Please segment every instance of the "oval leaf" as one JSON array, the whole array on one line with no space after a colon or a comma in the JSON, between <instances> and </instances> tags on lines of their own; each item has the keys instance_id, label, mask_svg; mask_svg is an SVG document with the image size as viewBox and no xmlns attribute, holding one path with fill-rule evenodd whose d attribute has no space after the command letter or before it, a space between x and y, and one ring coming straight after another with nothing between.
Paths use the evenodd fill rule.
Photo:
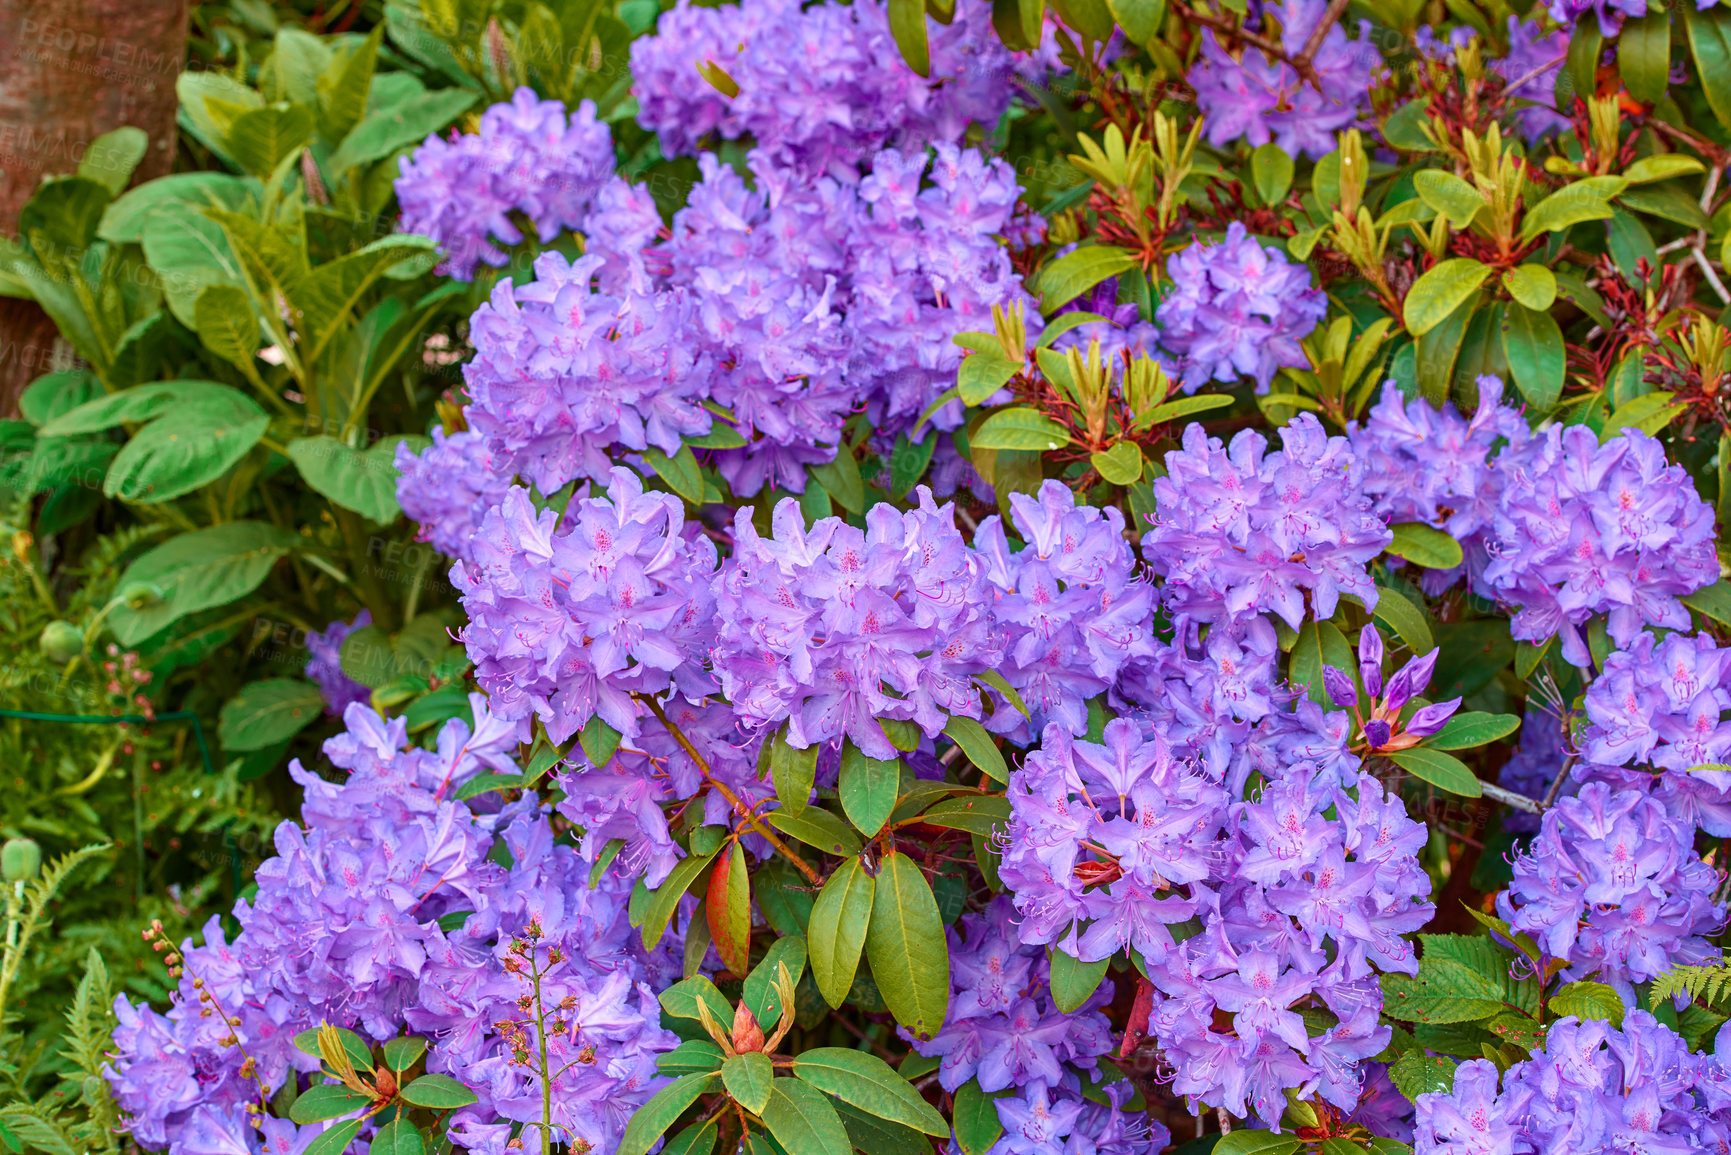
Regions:
<instances>
[{"instance_id":1,"label":"oval leaf","mask_svg":"<svg viewBox=\"0 0 1731 1155\"><path fill-rule=\"evenodd\" d=\"M1002 754L988 733L978 721L965 717L952 717L945 726L944 733L959 746L972 764L992 778L1001 783L1009 783L1008 768Z\"/></svg>"},{"instance_id":2,"label":"oval leaf","mask_svg":"<svg viewBox=\"0 0 1731 1155\"><path fill-rule=\"evenodd\" d=\"M1019 407L999 411L991 415L969 439L970 446L975 450L989 449L1004 450L1054 450L1070 442L1070 435L1065 427L1031 408Z\"/></svg>"},{"instance_id":3,"label":"oval leaf","mask_svg":"<svg viewBox=\"0 0 1731 1155\"><path fill-rule=\"evenodd\" d=\"M1529 309L1542 311L1549 309L1554 302L1557 294L1557 282L1551 271L1543 265L1530 263L1518 266L1505 272L1502 277L1503 284L1513 299Z\"/></svg>"},{"instance_id":4,"label":"oval leaf","mask_svg":"<svg viewBox=\"0 0 1731 1155\"><path fill-rule=\"evenodd\" d=\"M888 1008L896 1020L920 1038L930 1038L943 1026L950 994L950 966L944 927L933 893L918 865L906 855L894 850L881 860L865 948L874 978Z\"/></svg>"},{"instance_id":5,"label":"oval leaf","mask_svg":"<svg viewBox=\"0 0 1731 1155\"><path fill-rule=\"evenodd\" d=\"M1103 479L1112 484L1122 486L1132 485L1141 479L1143 471L1143 457L1140 447L1132 442L1122 440L1107 450L1091 453L1090 463Z\"/></svg>"},{"instance_id":6,"label":"oval leaf","mask_svg":"<svg viewBox=\"0 0 1731 1155\"><path fill-rule=\"evenodd\" d=\"M1420 337L1440 324L1473 295L1491 273L1490 267L1470 258L1453 258L1441 262L1421 276L1410 288L1404 304L1404 321L1413 337Z\"/></svg>"},{"instance_id":7,"label":"oval leaf","mask_svg":"<svg viewBox=\"0 0 1731 1155\"><path fill-rule=\"evenodd\" d=\"M727 1093L753 1114L761 1114L769 1100L774 1071L770 1059L761 1052L747 1052L730 1057L722 1065L721 1074Z\"/></svg>"},{"instance_id":8,"label":"oval leaf","mask_svg":"<svg viewBox=\"0 0 1731 1155\"><path fill-rule=\"evenodd\" d=\"M851 1143L837 1113L823 1093L795 1078L777 1078L771 1085L768 1102L760 1114L765 1126L787 1155L837 1155L851 1150Z\"/></svg>"},{"instance_id":9,"label":"oval leaf","mask_svg":"<svg viewBox=\"0 0 1731 1155\"><path fill-rule=\"evenodd\" d=\"M867 838L874 837L882 828L894 808L898 793L901 768L899 762L872 759L861 752L849 741L843 746L837 789L842 806L850 821Z\"/></svg>"},{"instance_id":10,"label":"oval leaf","mask_svg":"<svg viewBox=\"0 0 1731 1155\"><path fill-rule=\"evenodd\" d=\"M1067 1014L1073 1013L1091 997L1099 987L1106 973L1109 958L1093 963L1084 963L1060 949L1051 948L1049 982L1054 1000L1061 1011Z\"/></svg>"},{"instance_id":11,"label":"oval leaf","mask_svg":"<svg viewBox=\"0 0 1731 1155\"><path fill-rule=\"evenodd\" d=\"M1070 302L1106 279L1128 271L1136 265L1136 259L1127 251L1110 246L1091 245L1079 248L1047 265L1039 274L1037 284L1041 297L1041 312L1049 315L1059 307Z\"/></svg>"},{"instance_id":12,"label":"oval leaf","mask_svg":"<svg viewBox=\"0 0 1731 1155\"><path fill-rule=\"evenodd\" d=\"M1387 755L1394 763L1419 778L1451 793L1464 797L1482 797L1482 784L1466 765L1449 754L1420 746Z\"/></svg>"},{"instance_id":13,"label":"oval leaf","mask_svg":"<svg viewBox=\"0 0 1731 1155\"><path fill-rule=\"evenodd\" d=\"M1522 724L1519 716L1474 711L1456 714L1443 728L1423 743L1429 748L1448 751L1468 749L1489 744L1514 733Z\"/></svg>"},{"instance_id":14,"label":"oval leaf","mask_svg":"<svg viewBox=\"0 0 1731 1155\"><path fill-rule=\"evenodd\" d=\"M909 1126L934 1136L947 1136L951 1130L940 1113L925 1100L908 1081L875 1055L847 1048L825 1047L802 1052L793 1060L792 1073L808 1084L874 1116Z\"/></svg>"},{"instance_id":15,"label":"oval leaf","mask_svg":"<svg viewBox=\"0 0 1731 1155\"><path fill-rule=\"evenodd\" d=\"M808 926L807 948L813 976L822 995L831 1007L841 1007L853 985L873 908L876 883L856 857L839 867L825 883L814 904Z\"/></svg>"},{"instance_id":16,"label":"oval leaf","mask_svg":"<svg viewBox=\"0 0 1731 1155\"><path fill-rule=\"evenodd\" d=\"M1460 544L1449 535L1422 523L1410 522L1395 524L1390 527L1393 538L1386 550L1389 554L1430 569L1447 570L1463 564L1464 555Z\"/></svg>"},{"instance_id":17,"label":"oval leaf","mask_svg":"<svg viewBox=\"0 0 1731 1155\"><path fill-rule=\"evenodd\" d=\"M736 839L718 859L710 875L706 897L707 915L714 945L724 964L736 975L745 975L749 969L751 909L749 871L742 846Z\"/></svg>"},{"instance_id":18,"label":"oval leaf","mask_svg":"<svg viewBox=\"0 0 1731 1155\"><path fill-rule=\"evenodd\" d=\"M419 1077L400 1090L399 1095L404 1101L413 1105L438 1110L447 1110L461 1108L478 1102L477 1096L456 1080L443 1074L429 1073Z\"/></svg>"},{"instance_id":19,"label":"oval leaf","mask_svg":"<svg viewBox=\"0 0 1731 1155\"><path fill-rule=\"evenodd\" d=\"M645 1155L661 1136L693 1102L709 1090L717 1076L705 1073L686 1075L667 1085L632 1115L615 1155Z\"/></svg>"},{"instance_id":20,"label":"oval leaf","mask_svg":"<svg viewBox=\"0 0 1731 1155\"><path fill-rule=\"evenodd\" d=\"M238 752L264 749L288 739L322 715L325 704L322 692L313 683L298 679L277 678L250 683L222 706L219 722L219 736L224 749Z\"/></svg>"}]
</instances>

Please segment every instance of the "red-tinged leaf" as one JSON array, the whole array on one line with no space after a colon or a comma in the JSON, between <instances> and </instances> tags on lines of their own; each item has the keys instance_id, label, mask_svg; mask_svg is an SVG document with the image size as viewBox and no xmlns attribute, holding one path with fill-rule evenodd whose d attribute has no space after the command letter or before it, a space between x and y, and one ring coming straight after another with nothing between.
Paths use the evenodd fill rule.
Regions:
<instances>
[{"instance_id":1,"label":"red-tinged leaf","mask_svg":"<svg viewBox=\"0 0 1731 1155\"><path fill-rule=\"evenodd\" d=\"M710 876L707 893L707 915L714 945L724 963L734 974L745 975L749 970L750 916L750 886L748 869L743 849L736 840L728 851L719 856Z\"/></svg>"}]
</instances>

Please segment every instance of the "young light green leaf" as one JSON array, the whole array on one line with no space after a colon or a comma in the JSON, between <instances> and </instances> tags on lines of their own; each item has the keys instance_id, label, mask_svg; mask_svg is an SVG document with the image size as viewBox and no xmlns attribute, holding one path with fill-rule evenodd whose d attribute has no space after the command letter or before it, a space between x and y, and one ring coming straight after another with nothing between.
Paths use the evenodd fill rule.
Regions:
<instances>
[{"instance_id":1,"label":"young light green leaf","mask_svg":"<svg viewBox=\"0 0 1731 1155\"><path fill-rule=\"evenodd\" d=\"M1580 981L1565 984L1553 994L1548 1003L1549 1011L1556 1016L1574 1015L1584 1020L1606 1020L1615 1028L1620 1028L1625 1014L1628 1008L1614 987L1598 982Z\"/></svg>"},{"instance_id":2,"label":"young light green leaf","mask_svg":"<svg viewBox=\"0 0 1731 1155\"><path fill-rule=\"evenodd\" d=\"M1536 263L1526 263L1502 273L1502 283L1513 299L1529 309L1541 311L1549 309L1554 302L1557 294L1557 284L1554 276L1547 267Z\"/></svg>"},{"instance_id":3,"label":"young light green leaf","mask_svg":"<svg viewBox=\"0 0 1731 1155\"><path fill-rule=\"evenodd\" d=\"M972 449L1017 450L1054 450L1070 442L1070 434L1065 427L1031 408L1017 407L994 412L969 438Z\"/></svg>"},{"instance_id":4,"label":"young light green leaf","mask_svg":"<svg viewBox=\"0 0 1731 1155\"><path fill-rule=\"evenodd\" d=\"M949 1001L949 959L944 926L930 886L915 861L899 851L892 851L881 860L865 944L873 975L891 1014L918 1038L931 1038L943 1024Z\"/></svg>"},{"instance_id":5,"label":"young light green leaf","mask_svg":"<svg viewBox=\"0 0 1731 1155\"><path fill-rule=\"evenodd\" d=\"M942 1115L923 1098L906 1079L881 1059L868 1053L847 1048L825 1047L801 1052L793 1061L792 1072L804 1082L853 1106L878 1117L906 1125L935 1136L949 1135L950 1129Z\"/></svg>"},{"instance_id":6,"label":"young light green leaf","mask_svg":"<svg viewBox=\"0 0 1731 1155\"><path fill-rule=\"evenodd\" d=\"M1422 200L1448 219L1449 226L1456 230L1466 230L1479 212L1487 207L1488 201L1477 188L1453 173L1443 169L1422 169L1414 174L1413 185Z\"/></svg>"},{"instance_id":7,"label":"young light green leaf","mask_svg":"<svg viewBox=\"0 0 1731 1155\"><path fill-rule=\"evenodd\" d=\"M1274 206L1282 203L1291 187L1294 173L1294 161L1288 153L1272 141L1256 148L1251 155L1251 168L1253 183L1259 198L1264 205Z\"/></svg>"},{"instance_id":8,"label":"young light green leaf","mask_svg":"<svg viewBox=\"0 0 1731 1155\"><path fill-rule=\"evenodd\" d=\"M1441 262L1421 276L1410 289L1404 303L1404 321L1413 337L1420 337L1443 322L1475 293L1492 272L1489 267L1472 258L1452 258Z\"/></svg>"},{"instance_id":9,"label":"young light green leaf","mask_svg":"<svg viewBox=\"0 0 1731 1155\"><path fill-rule=\"evenodd\" d=\"M1617 408L1607 419L1600 433L1602 443L1608 443L1626 428L1633 428L1654 436L1685 411L1688 406L1674 401L1671 392L1657 391L1635 397Z\"/></svg>"},{"instance_id":10,"label":"young light green leaf","mask_svg":"<svg viewBox=\"0 0 1731 1155\"><path fill-rule=\"evenodd\" d=\"M1167 401L1157 406L1142 419L1151 425L1178 421L1198 413L1232 406L1232 397L1215 394L1203 394Z\"/></svg>"},{"instance_id":11,"label":"young light green leaf","mask_svg":"<svg viewBox=\"0 0 1731 1155\"><path fill-rule=\"evenodd\" d=\"M1524 241L1531 241L1546 232L1559 232L1586 221L1611 219L1613 212L1608 199L1618 194L1627 186L1626 178L1596 177L1585 179L1563 187L1547 197L1527 213L1523 221L1520 237Z\"/></svg>"},{"instance_id":12,"label":"young light green leaf","mask_svg":"<svg viewBox=\"0 0 1731 1155\"><path fill-rule=\"evenodd\" d=\"M963 358L958 370L957 393L966 406L977 406L1006 385L1023 367L1022 363L1013 361L997 352L986 351L972 353Z\"/></svg>"},{"instance_id":13,"label":"young light green leaf","mask_svg":"<svg viewBox=\"0 0 1731 1155\"><path fill-rule=\"evenodd\" d=\"M1093 452L1090 457L1090 464L1104 480L1114 485L1127 486L1139 481L1142 477L1144 461L1140 447L1132 441L1120 441L1107 450Z\"/></svg>"}]
</instances>

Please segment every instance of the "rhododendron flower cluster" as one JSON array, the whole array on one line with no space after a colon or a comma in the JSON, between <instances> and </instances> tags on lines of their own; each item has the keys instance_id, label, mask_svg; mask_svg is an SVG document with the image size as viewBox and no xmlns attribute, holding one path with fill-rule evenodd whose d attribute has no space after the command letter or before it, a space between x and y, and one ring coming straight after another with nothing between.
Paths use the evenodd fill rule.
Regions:
<instances>
[{"instance_id":1,"label":"rhododendron flower cluster","mask_svg":"<svg viewBox=\"0 0 1731 1155\"><path fill-rule=\"evenodd\" d=\"M1455 1072L1453 1091L1419 1095L1414 1144L1415 1155L1477 1155L1488 1152L1610 1151L1681 1152L1720 1151L1731 1141L1731 1104L1723 1069L1713 1057L1691 1053L1679 1035L1645 1011L1630 1010L1619 1026L1564 1016L1549 1027L1541 1050L1503 1072L1500 1090L1497 1065L1482 1059L1469 1060Z\"/></svg>"},{"instance_id":2,"label":"rhododendron flower cluster","mask_svg":"<svg viewBox=\"0 0 1731 1155\"><path fill-rule=\"evenodd\" d=\"M419 537L444 554L460 560L470 559L472 542L487 511L501 502L509 484L509 476L495 466L485 437L471 429L448 435L441 427L432 432L433 443L416 454L406 442L397 444L394 461L399 474L395 492L406 516L420 525Z\"/></svg>"},{"instance_id":3,"label":"rhododendron flower cluster","mask_svg":"<svg viewBox=\"0 0 1731 1155\"><path fill-rule=\"evenodd\" d=\"M632 43L631 65L641 124L658 134L664 156L691 155L715 142L750 138L776 165L806 177L826 174L851 180L860 163L882 148L920 149L932 142L955 142L971 122L995 122L1009 103L1017 70L1041 78L1046 68L1036 60L1017 61L993 34L986 4L958 3L948 24L928 23L931 60L930 77L920 77L903 62L892 37L886 7L877 0L852 4L826 2L804 7L792 0L706 6L684 1L661 17L655 34ZM705 68L725 79L700 79Z\"/></svg>"},{"instance_id":4,"label":"rhododendron flower cluster","mask_svg":"<svg viewBox=\"0 0 1731 1155\"><path fill-rule=\"evenodd\" d=\"M325 700L327 713L340 718L351 704L366 703L370 700L370 690L352 679L344 672L341 663L341 648L351 633L372 623L370 611L363 609L351 622L333 621L323 632L312 632L307 635L307 647L311 656L305 666L304 674L318 685Z\"/></svg>"},{"instance_id":5,"label":"rhododendron flower cluster","mask_svg":"<svg viewBox=\"0 0 1731 1155\"><path fill-rule=\"evenodd\" d=\"M1719 576L1713 510L1699 497L1687 470L1669 463L1660 442L1636 429L1626 429L1603 446L1590 428L1553 425L1496 458L1502 486L1493 523L1495 539L1483 580L1499 599L1517 608L1510 627L1515 639L1540 643L1559 635L1564 659L1583 668L1592 660L1580 628L1595 614L1607 614L1609 635L1620 646L1632 645L1644 624L1678 630L1690 628L1689 612L1677 599L1713 583Z\"/></svg>"},{"instance_id":6,"label":"rhododendron flower cluster","mask_svg":"<svg viewBox=\"0 0 1731 1155\"><path fill-rule=\"evenodd\" d=\"M978 717L983 707L975 676L994 668L1000 654L982 568L955 527L952 505L938 506L923 488L916 509L904 513L882 504L869 511L863 531L833 516L807 526L796 502L786 499L775 508L773 537L760 537L744 509L734 523L735 550L716 582L716 610L721 621L713 661L722 690L741 719L753 727L787 724L788 743L798 749L847 737L869 757L898 757L878 719L913 721L929 737L939 734L951 716Z\"/></svg>"},{"instance_id":7,"label":"rhododendron flower cluster","mask_svg":"<svg viewBox=\"0 0 1731 1155\"><path fill-rule=\"evenodd\" d=\"M1168 258L1167 272L1174 289L1161 302L1157 311L1162 347L1179 358L1184 392L1191 393L1210 381L1231 382L1245 376L1255 381L1259 392L1267 392L1279 367L1303 367L1308 363L1299 342L1313 330L1328 310L1324 293L1310 286L1310 274L1303 265L1291 263L1281 251L1251 238L1242 224L1233 221L1220 243L1199 241Z\"/></svg>"},{"instance_id":8,"label":"rhododendron flower cluster","mask_svg":"<svg viewBox=\"0 0 1731 1155\"><path fill-rule=\"evenodd\" d=\"M1513 883L1498 898L1498 911L1514 930L1530 934L1548 956L1569 962L1568 976L1626 985L1649 980L1677 963L1699 963L1716 954L1702 936L1717 932L1725 921L1726 907L1713 899L1720 880L1717 872L1693 853L1694 823L1670 814L1661 800L1636 789L1614 790L1605 782L1591 782L1544 814L1539 833L1515 863Z\"/></svg>"},{"instance_id":9,"label":"rhododendron flower cluster","mask_svg":"<svg viewBox=\"0 0 1731 1155\"><path fill-rule=\"evenodd\" d=\"M512 1121L539 1124L542 1102L539 1071L513 1061L514 1042L499 1024L519 1018L514 941L529 938L564 957L546 971L545 993L570 1007L570 1027L556 1049L587 1052L597 1061L570 1065L558 1076L560 1141L611 1149L629 1116L660 1084L653 1059L678 1041L658 1026L652 983L663 985L672 968L667 954L645 954L626 916L629 883L608 875L591 887L573 849L555 845L547 817L531 799L501 807L458 802L459 787L483 771L516 772L517 726L494 717L479 694L470 697L477 728L447 721L431 750L409 746L405 725L352 705L345 714L346 732L325 743L326 758L348 778L332 784L294 762L290 771L307 792L301 822L278 827L275 856L259 868L257 893L234 909L241 932L229 943L213 917L202 945L185 944L178 994L166 1016L120 995L110 1083L140 1142L192 1152L213 1135L232 1135L244 1150L244 1105L319 1067L317 1057L294 1046L292 1037L325 1021L381 1042L409 1029L431 1039L427 1069L458 1076L481 1100L454 1117L450 1135L461 1147L504 1155ZM201 1014L200 991L209 993L218 1015Z\"/></svg>"},{"instance_id":10,"label":"rhododendron flower cluster","mask_svg":"<svg viewBox=\"0 0 1731 1155\"><path fill-rule=\"evenodd\" d=\"M1523 445L1531 435L1519 411L1502 403L1503 385L1499 378L1486 375L1477 379L1478 407L1470 420L1448 402L1439 410L1421 398L1407 401L1391 383L1363 422L1348 427L1354 453L1364 462L1363 488L1378 514L1391 523L1421 523L1446 532L1462 545L1465 569L1476 592L1485 593L1481 578L1489 557L1489 541L1505 474L1491 466L1492 458L1505 445ZM1424 572L1421 583L1427 593L1440 594L1458 579L1462 569Z\"/></svg>"},{"instance_id":11,"label":"rhododendron flower cluster","mask_svg":"<svg viewBox=\"0 0 1731 1155\"><path fill-rule=\"evenodd\" d=\"M715 546L700 534L686 532L683 502L664 492L645 493L635 473L616 468L605 497L574 498L562 519L553 509L535 511L525 490L513 487L483 521L470 560L453 567L452 576L470 620L461 635L498 715L517 721L537 716L555 741L564 742L597 715L623 734L637 734L639 711L634 694L660 695L673 688L699 697L713 685L700 660L715 627L709 580L717 565Z\"/></svg>"},{"instance_id":12,"label":"rhododendron flower cluster","mask_svg":"<svg viewBox=\"0 0 1731 1155\"><path fill-rule=\"evenodd\" d=\"M525 239L512 214L527 218L542 243L551 242L562 230L579 227L596 193L615 170L611 131L597 120L594 103L585 99L569 117L562 101L538 99L530 88L519 88L510 101L494 105L481 115L479 133L428 137L412 156L403 158L395 187L402 213L401 231L421 234L438 242L446 258L439 270L460 280L472 280L478 265L504 266L508 258L503 249Z\"/></svg>"},{"instance_id":13,"label":"rhododendron flower cluster","mask_svg":"<svg viewBox=\"0 0 1731 1155\"><path fill-rule=\"evenodd\" d=\"M1379 597L1366 566L1392 539L1363 490L1364 468L1345 437L1329 437L1313 414L1302 414L1280 432L1282 449L1267 453L1267 438L1250 430L1235 435L1229 447L1194 424L1184 430L1181 449L1166 455L1167 476L1154 482L1157 509L1153 529L1143 540L1143 552L1153 570L1165 579L1164 596L1175 616L1209 622L1272 611L1295 629L1311 614L1320 620L1332 616L1343 594L1372 609Z\"/></svg>"},{"instance_id":14,"label":"rhododendron flower cluster","mask_svg":"<svg viewBox=\"0 0 1731 1155\"><path fill-rule=\"evenodd\" d=\"M1243 138L1255 147L1273 141L1286 153L1319 159L1336 148L1336 133L1359 125L1366 110L1370 72L1378 54L1368 41L1369 22L1361 22L1361 39L1354 43L1338 23L1328 30L1311 62L1318 82L1309 84L1287 60L1272 60L1259 48L1244 48L1237 59L1223 48L1212 29L1203 29L1200 56L1186 77L1204 114L1208 141L1218 148ZM1328 6L1324 0L1286 0L1258 9L1265 28L1272 18L1279 23L1279 42L1290 57L1303 52Z\"/></svg>"}]
</instances>

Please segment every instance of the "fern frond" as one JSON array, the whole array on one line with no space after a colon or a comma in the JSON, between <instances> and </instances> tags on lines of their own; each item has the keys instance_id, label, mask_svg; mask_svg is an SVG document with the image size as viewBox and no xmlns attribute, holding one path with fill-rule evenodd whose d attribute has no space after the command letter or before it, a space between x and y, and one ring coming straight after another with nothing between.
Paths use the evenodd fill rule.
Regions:
<instances>
[{"instance_id":1,"label":"fern frond","mask_svg":"<svg viewBox=\"0 0 1731 1155\"><path fill-rule=\"evenodd\" d=\"M49 924L48 907L66 880L79 865L110 849L110 843L90 845L63 855L49 863L38 878L19 894L16 890L7 898L4 955L0 959L0 1021L4 1021L7 996L25 957L34 934Z\"/></svg>"},{"instance_id":2,"label":"fern frond","mask_svg":"<svg viewBox=\"0 0 1731 1155\"><path fill-rule=\"evenodd\" d=\"M105 1058L104 1049L109 1042L115 1021L112 1005L113 998L109 974L98 950L92 946L88 951L85 973L77 987L72 1004L65 1012L67 1031L62 1053L82 1074L100 1077Z\"/></svg>"},{"instance_id":3,"label":"fern frond","mask_svg":"<svg viewBox=\"0 0 1731 1155\"><path fill-rule=\"evenodd\" d=\"M1690 1000L1712 1005L1724 998L1731 985L1731 955L1707 964L1678 966L1656 977L1650 992L1650 1005L1656 1008L1661 1002L1670 1000L1679 994L1686 994Z\"/></svg>"}]
</instances>

